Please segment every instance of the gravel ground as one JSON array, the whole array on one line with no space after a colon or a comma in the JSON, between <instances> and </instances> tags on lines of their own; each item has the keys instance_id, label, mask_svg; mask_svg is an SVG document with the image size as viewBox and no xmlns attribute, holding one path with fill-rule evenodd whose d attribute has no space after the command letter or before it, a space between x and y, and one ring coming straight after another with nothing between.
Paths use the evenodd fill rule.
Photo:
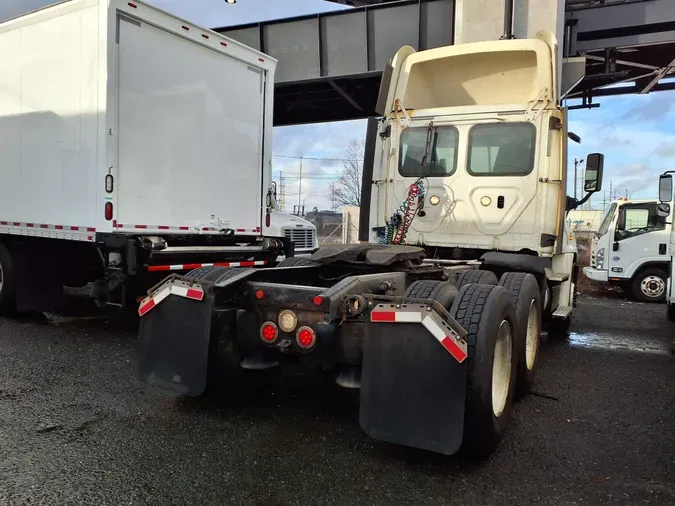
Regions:
<instances>
[{"instance_id":1,"label":"gravel ground","mask_svg":"<svg viewBox=\"0 0 675 506\"><path fill-rule=\"evenodd\" d=\"M0 320L0 504L335 504L600 504L675 503L675 362L669 351L675 328L665 320L664 307L582 296L568 341L548 342L543 346L535 394L517 403L507 436L496 453L487 462L475 464L375 442L360 432L355 396L316 380L311 374L287 374L274 390L245 389L227 401L186 400L137 382L133 376L134 326L117 321L118 315L93 318L49 317L47 321Z\"/></svg>"}]
</instances>

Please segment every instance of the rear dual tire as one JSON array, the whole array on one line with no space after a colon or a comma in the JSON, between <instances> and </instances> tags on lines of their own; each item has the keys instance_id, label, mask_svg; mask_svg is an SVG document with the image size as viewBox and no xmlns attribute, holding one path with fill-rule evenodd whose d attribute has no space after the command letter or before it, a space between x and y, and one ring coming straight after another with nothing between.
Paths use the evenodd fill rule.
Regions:
<instances>
[{"instance_id":1,"label":"rear dual tire","mask_svg":"<svg viewBox=\"0 0 675 506\"><path fill-rule=\"evenodd\" d=\"M479 284L465 284L460 290L449 312L467 332L468 356L466 360L467 376L464 429L461 452L467 456L481 458L486 456L494 451L503 437L510 415L515 392L517 353L516 338L517 321L509 293L504 287Z\"/></svg>"},{"instance_id":2,"label":"rear dual tire","mask_svg":"<svg viewBox=\"0 0 675 506\"><path fill-rule=\"evenodd\" d=\"M17 311L16 305L15 278L12 255L9 250L4 244L0 243L0 316L14 316Z\"/></svg>"},{"instance_id":3,"label":"rear dual tire","mask_svg":"<svg viewBox=\"0 0 675 506\"><path fill-rule=\"evenodd\" d=\"M516 317L516 327L515 331L517 347L516 397L521 398L528 393L534 382L541 338L542 308L541 292L538 282L532 274L517 272L508 272L503 275L499 282L509 293Z\"/></svg>"}]
</instances>

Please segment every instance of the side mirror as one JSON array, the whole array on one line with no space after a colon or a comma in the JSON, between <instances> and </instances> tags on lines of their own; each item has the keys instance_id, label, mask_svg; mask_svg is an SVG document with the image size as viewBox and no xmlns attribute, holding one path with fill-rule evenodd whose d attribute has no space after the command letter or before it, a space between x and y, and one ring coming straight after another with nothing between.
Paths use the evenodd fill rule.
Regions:
<instances>
[{"instance_id":1,"label":"side mirror","mask_svg":"<svg viewBox=\"0 0 675 506\"><path fill-rule=\"evenodd\" d=\"M661 202L657 206L657 211L658 217L666 219L670 216L670 213L671 209L669 204Z\"/></svg>"},{"instance_id":2,"label":"side mirror","mask_svg":"<svg viewBox=\"0 0 675 506\"><path fill-rule=\"evenodd\" d=\"M673 186L672 175L668 174L660 175L659 184L659 201L663 203L664 202L669 202L672 200L673 192Z\"/></svg>"},{"instance_id":3,"label":"side mirror","mask_svg":"<svg viewBox=\"0 0 675 506\"><path fill-rule=\"evenodd\" d=\"M277 183L274 181L272 181L272 188L273 194L276 199L277 196Z\"/></svg>"},{"instance_id":4,"label":"side mirror","mask_svg":"<svg viewBox=\"0 0 675 506\"><path fill-rule=\"evenodd\" d=\"M584 191L591 193L600 191L602 186L602 179L604 164L604 155L600 153L591 153L586 158L586 168L584 182Z\"/></svg>"}]
</instances>

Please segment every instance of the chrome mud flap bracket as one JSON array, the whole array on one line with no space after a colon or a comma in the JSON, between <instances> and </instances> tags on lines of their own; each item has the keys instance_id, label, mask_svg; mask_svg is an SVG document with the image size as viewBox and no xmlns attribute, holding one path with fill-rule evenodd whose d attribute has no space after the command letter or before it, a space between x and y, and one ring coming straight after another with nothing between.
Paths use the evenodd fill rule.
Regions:
<instances>
[{"instance_id":1,"label":"chrome mud flap bracket","mask_svg":"<svg viewBox=\"0 0 675 506\"><path fill-rule=\"evenodd\" d=\"M209 345L214 298L212 289L204 284L197 284L177 276L171 276L150 293L139 306L140 323L137 346L137 378L146 383L189 396L197 396L204 392L206 385Z\"/></svg>"},{"instance_id":2,"label":"chrome mud flap bracket","mask_svg":"<svg viewBox=\"0 0 675 506\"><path fill-rule=\"evenodd\" d=\"M465 340L466 332L447 312L440 304L432 301L415 301L414 303L376 304L367 319L361 380L360 424L366 433L375 439L450 455L456 453L461 446L464 423L466 380L466 360L468 356L468 347Z\"/></svg>"}]
</instances>

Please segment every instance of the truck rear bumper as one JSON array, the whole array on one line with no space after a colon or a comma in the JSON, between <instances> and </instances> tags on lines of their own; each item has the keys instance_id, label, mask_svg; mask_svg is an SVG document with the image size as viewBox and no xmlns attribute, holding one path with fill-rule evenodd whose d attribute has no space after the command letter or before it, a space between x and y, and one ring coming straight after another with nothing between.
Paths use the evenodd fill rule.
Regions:
<instances>
[{"instance_id":1,"label":"truck rear bumper","mask_svg":"<svg viewBox=\"0 0 675 506\"><path fill-rule=\"evenodd\" d=\"M608 271L600 270L588 266L583 268L583 272L586 277L591 280L599 282L608 282Z\"/></svg>"}]
</instances>

